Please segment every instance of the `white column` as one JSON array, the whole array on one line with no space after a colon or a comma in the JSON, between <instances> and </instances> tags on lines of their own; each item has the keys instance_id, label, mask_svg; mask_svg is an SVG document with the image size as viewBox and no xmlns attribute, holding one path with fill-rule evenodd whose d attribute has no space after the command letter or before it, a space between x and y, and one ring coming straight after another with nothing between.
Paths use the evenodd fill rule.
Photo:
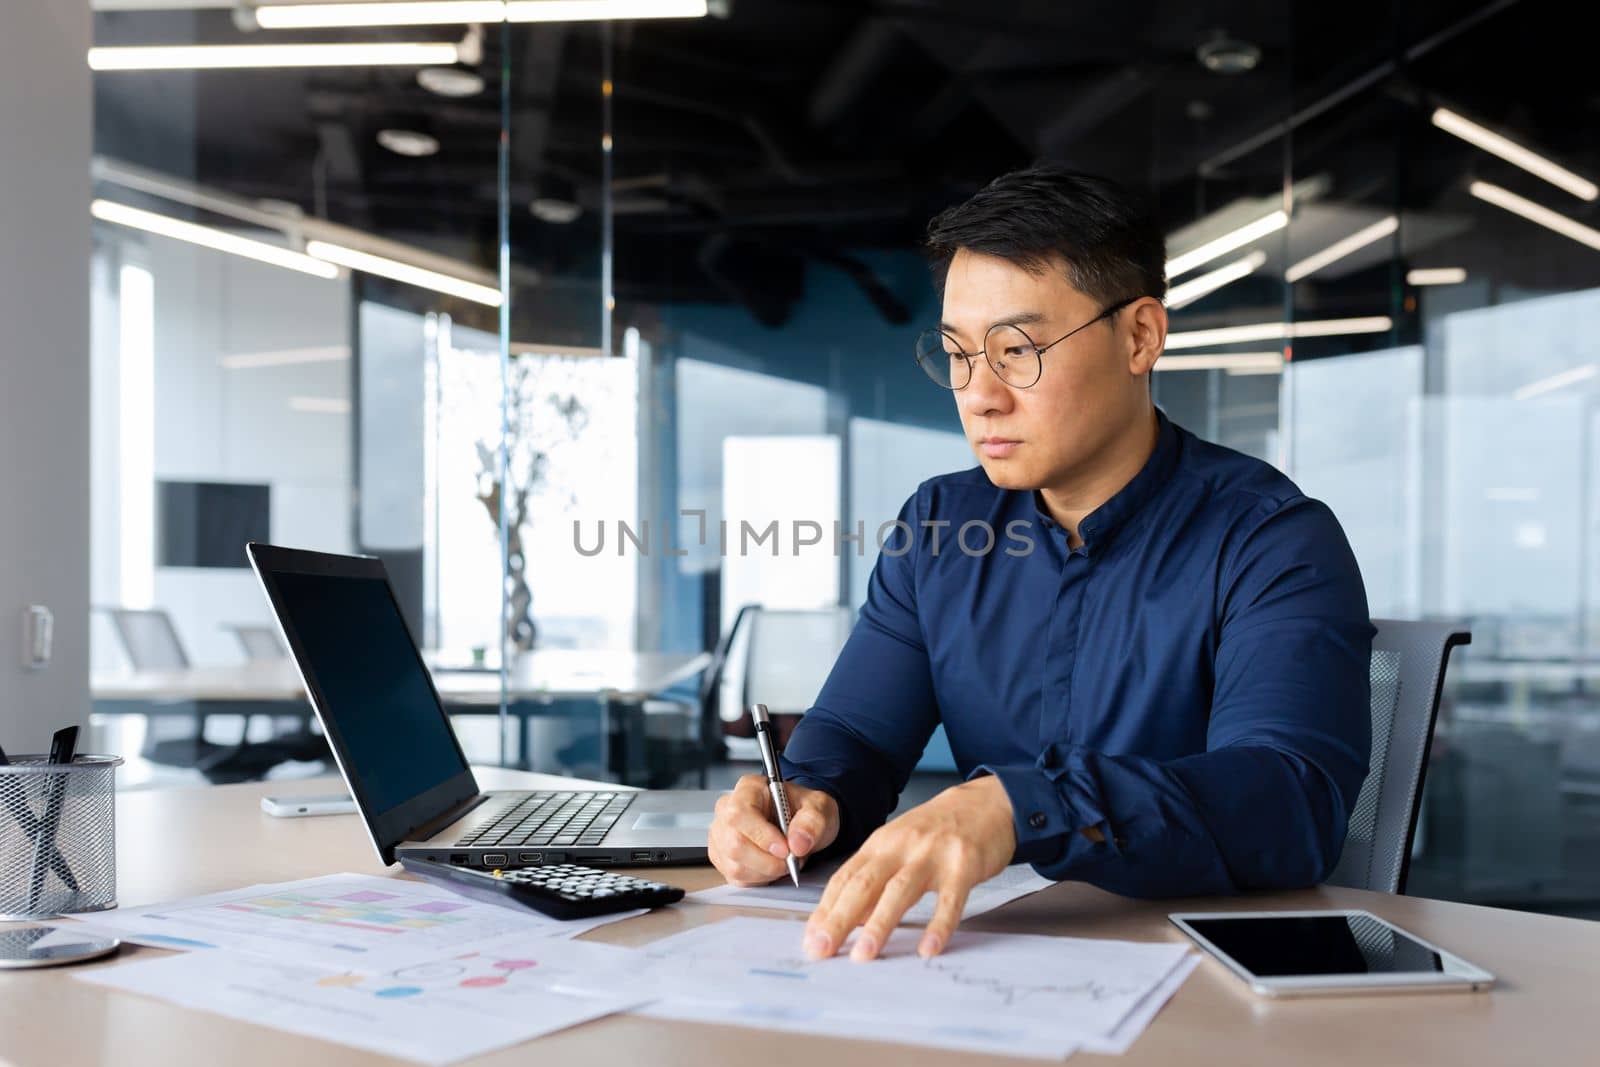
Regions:
<instances>
[{"instance_id":1,"label":"white column","mask_svg":"<svg viewBox=\"0 0 1600 1067\"><path fill-rule=\"evenodd\" d=\"M51 731L70 722L86 724L88 712L89 462L89 331L91 94L85 54L90 42L90 11L87 2L7 4L0 48L0 170L0 742L10 753L46 751ZM23 612L37 603L54 613L54 659L42 670L23 667Z\"/></svg>"}]
</instances>

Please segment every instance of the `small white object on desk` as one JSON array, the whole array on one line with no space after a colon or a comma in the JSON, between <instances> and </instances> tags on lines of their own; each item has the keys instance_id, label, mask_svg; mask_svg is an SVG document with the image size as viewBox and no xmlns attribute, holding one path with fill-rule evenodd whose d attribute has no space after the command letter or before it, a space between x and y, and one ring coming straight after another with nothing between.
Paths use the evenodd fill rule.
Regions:
<instances>
[{"instance_id":1,"label":"small white object on desk","mask_svg":"<svg viewBox=\"0 0 1600 1067\"><path fill-rule=\"evenodd\" d=\"M352 796L346 792L325 794L307 794L280 796L263 796L260 801L261 810L268 815L280 818L291 818L355 813L357 809Z\"/></svg>"}]
</instances>

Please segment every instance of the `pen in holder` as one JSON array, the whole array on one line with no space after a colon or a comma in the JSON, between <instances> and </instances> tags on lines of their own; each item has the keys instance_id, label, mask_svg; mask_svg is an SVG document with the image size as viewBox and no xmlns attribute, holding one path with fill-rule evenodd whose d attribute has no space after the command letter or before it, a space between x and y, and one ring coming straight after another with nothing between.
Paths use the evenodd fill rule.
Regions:
<instances>
[{"instance_id":1,"label":"pen in holder","mask_svg":"<svg viewBox=\"0 0 1600 1067\"><path fill-rule=\"evenodd\" d=\"M10 764L0 765L0 920L35 919L63 913L105 910L116 906L115 821L114 769L124 761L115 756L79 756L70 763L53 764L43 755L14 757Z\"/></svg>"}]
</instances>

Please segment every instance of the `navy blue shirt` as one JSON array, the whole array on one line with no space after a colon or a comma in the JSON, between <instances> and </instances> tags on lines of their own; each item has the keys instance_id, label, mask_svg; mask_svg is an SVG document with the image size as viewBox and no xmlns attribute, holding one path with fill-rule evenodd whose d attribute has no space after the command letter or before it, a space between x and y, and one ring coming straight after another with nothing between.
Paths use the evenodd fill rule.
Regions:
<instances>
[{"instance_id":1,"label":"navy blue shirt","mask_svg":"<svg viewBox=\"0 0 1600 1067\"><path fill-rule=\"evenodd\" d=\"M1336 517L1268 464L1198 439L1159 413L1158 445L1134 480L1081 521L1077 550L1029 492L997 489L979 467L921 484L886 537L860 616L813 708L802 718L784 754L785 774L795 783L829 791L841 804L840 848L854 848L887 818L936 725L942 722L961 773L996 775L1015 809L1016 856L1049 878L1081 880L1132 896L1192 895L1313 885L1333 870L1369 759L1371 626L1359 569ZM1087 826L1102 831L1098 844L1080 832Z\"/></svg>"}]
</instances>

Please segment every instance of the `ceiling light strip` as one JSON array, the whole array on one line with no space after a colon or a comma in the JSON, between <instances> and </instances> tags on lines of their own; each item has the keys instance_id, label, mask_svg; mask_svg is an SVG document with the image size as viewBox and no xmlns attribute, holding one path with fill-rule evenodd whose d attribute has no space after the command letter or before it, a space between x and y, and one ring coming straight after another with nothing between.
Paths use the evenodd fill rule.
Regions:
<instances>
[{"instance_id":1,"label":"ceiling light strip","mask_svg":"<svg viewBox=\"0 0 1600 1067\"><path fill-rule=\"evenodd\" d=\"M1469 120L1441 106L1432 113L1431 120L1434 125L1586 201L1594 201L1600 197L1600 188L1596 184L1517 143Z\"/></svg>"},{"instance_id":2,"label":"ceiling light strip","mask_svg":"<svg viewBox=\"0 0 1600 1067\"><path fill-rule=\"evenodd\" d=\"M507 20L516 23L704 17L709 11L708 0L512 0L506 4Z\"/></svg>"},{"instance_id":3,"label":"ceiling light strip","mask_svg":"<svg viewBox=\"0 0 1600 1067\"><path fill-rule=\"evenodd\" d=\"M274 245L106 200L93 200L89 208L94 218L125 226L331 280L340 276L337 265Z\"/></svg>"},{"instance_id":4,"label":"ceiling light strip","mask_svg":"<svg viewBox=\"0 0 1600 1067\"><path fill-rule=\"evenodd\" d=\"M1525 400L1567 387L1592 378L1600 371L1600 364L1589 363L1534 381L1515 390L1512 394L1513 400Z\"/></svg>"},{"instance_id":5,"label":"ceiling light strip","mask_svg":"<svg viewBox=\"0 0 1600 1067\"><path fill-rule=\"evenodd\" d=\"M1171 287L1168 292L1165 303L1169 310L1177 310L1253 272L1265 263L1267 258L1264 252L1258 250L1245 257L1216 270Z\"/></svg>"},{"instance_id":6,"label":"ceiling light strip","mask_svg":"<svg viewBox=\"0 0 1600 1067\"><path fill-rule=\"evenodd\" d=\"M265 29L299 29L471 24L566 22L705 17L709 12L708 0L513 0L509 3L496 0L383 0L371 3L344 3L268 4L253 9L256 24Z\"/></svg>"},{"instance_id":7,"label":"ceiling light strip","mask_svg":"<svg viewBox=\"0 0 1600 1067\"><path fill-rule=\"evenodd\" d=\"M1264 341L1279 341L1310 337L1350 335L1389 331L1394 325L1388 315L1338 319L1316 320L1287 323L1282 321L1170 333L1165 347L1169 350Z\"/></svg>"},{"instance_id":8,"label":"ceiling light strip","mask_svg":"<svg viewBox=\"0 0 1600 1067\"><path fill-rule=\"evenodd\" d=\"M1295 283L1312 274L1397 231L1399 227L1398 217L1390 215L1338 241L1292 265L1284 272L1287 282Z\"/></svg>"},{"instance_id":9,"label":"ceiling light strip","mask_svg":"<svg viewBox=\"0 0 1600 1067\"><path fill-rule=\"evenodd\" d=\"M1281 352L1264 352L1230 353L1187 355L1163 355L1156 361L1155 370L1162 371L1224 370L1237 373L1268 373L1280 371L1286 362Z\"/></svg>"},{"instance_id":10,"label":"ceiling light strip","mask_svg":"<svg viewBox=\"0 0 1600 1067\"><path fill-rule=\"evenodd\" d=\"M373 254L318 240L307 241L306 250L309 255L330 263L464 299L491 307L500 307L503 296L499 289Z\"/></svg>"},{"instance_id":11,"label":"ceiling light strip","mask_svg":"<svg viewBox=\"0 0 1600 1067\"><path fill-rule=\"evenodd\" d=\"M1460 267L1445 267L1443 268L1418 268L1407 271L1406 283L1416 287L1459 284L1467 280L1467 271Z\"/></svg>"},{"instance_id":12,"label":"ceiling light strip","mask_svg":"<svg viewBox=\"0 0 1600 1067\"><path fill-rule=\"evenodd\" d=\"M1285 227L1288 223L1288 215L1280 209L1272 212L1208 242L1168 260L1165 268L1169 279L1196 268Z\"/></svg>"},{"instance_id":13,"label":"ceiling light strip","mask_svg":"<svg viewBox=\"0 0 1600 1067\"><path fill-rule=\"evenodd\" d=\"M265 29L295 29L500 23L505 20L505 4L499 0L402 0L396 2L265 5L257 7L253 14L258 25Z\"/></svg>"},{"instance_id":14,"label":"ceiling light strip","mask_svg":"<svg viewBox=\"0 0 1600 1067\"><path fill-rule=\"evenodd\" d=\"M219 366L229 370L238 370L337 362L347 362L350 358L350 347L343 345L334 345L225 355L218 359Z\"/></svg>"},{"instance_id":15,"label":"ceiling light strip","mask_svg":"<svg viewBox=\"0 0 1600 1067\"><path fill-rule=\"evenodd\" d=\"M1600 232L1566 216L1535 203L1496 185L1481 181L1473 181L1469 187L1471 195L1554 231L1596 250L1600 250Z\"/></svg>"},{"instance_id":16,"label":"ceiling light strip","mask_svg":"<svg viewBox=\"0 0 1600 1067\"><path fill-rule=\"evenodd\" d=\"M128 71L281 68L450 65L460 59L459 45L447 42L390 43L142 46L89 48L88 64L94 71Z\"/></svg>"}]
</instances>

